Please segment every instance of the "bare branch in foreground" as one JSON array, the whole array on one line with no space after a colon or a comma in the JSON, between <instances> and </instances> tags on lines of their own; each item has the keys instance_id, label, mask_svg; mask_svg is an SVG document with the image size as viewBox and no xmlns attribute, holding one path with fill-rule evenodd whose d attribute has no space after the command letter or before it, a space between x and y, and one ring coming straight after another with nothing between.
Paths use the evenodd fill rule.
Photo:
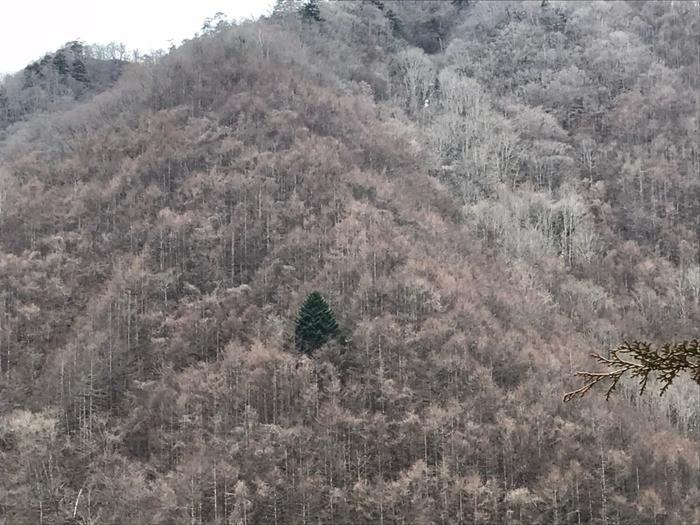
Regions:
<instances>
[{"instance_id":1,"label":"bare branch in foreground","mask_svg":"<svg viewBox=\"0 0 700 525\"><path fill-rule=\"evenodd\" d=\"M596 353L591 355L610 370L599 372L578 371L574 374L585 379L585 384L580 388L565 394L563 400L567 402L576 397L583 397L593 386L606 381L610 382L605 397L609 399L623 375L629 372L630 376L638 378L640 386L640 394L644 393L649 379L652 374L656 374L656 378L661 384L660 395L664 394L679 374L685 371L689 372L696 383L700 384L700 340L695 339L678 343L666 343L658 349L653 349L650 343L642 341L624 342L614 350L608 358Z\"/></svg>"}]
</instances>

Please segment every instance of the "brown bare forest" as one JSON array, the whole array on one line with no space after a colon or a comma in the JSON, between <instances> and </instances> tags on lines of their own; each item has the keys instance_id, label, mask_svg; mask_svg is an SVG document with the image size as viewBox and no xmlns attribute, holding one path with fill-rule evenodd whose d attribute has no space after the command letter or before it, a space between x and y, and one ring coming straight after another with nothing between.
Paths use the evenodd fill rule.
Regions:
<instances>
[{"instance_id":1,"label":"brown bare forest","mask_svg":"<svg viewBox=\"0 0 700 525\"><path fill-rule=\"evenodd\" d=\"M605 353L624 340L673 341L700 337L700 5L697 1L609 2L455 0L434 2L280 0L270 16L241 24L218 18L176 49L145 56L72 42L0 81L0 524L557 524L700 524L700 386L680 376L662 397L652 383L642 396L634 381L622 381L608 402L598 392L564 405L561 394L579 385L573 371L594 368L590 352ZM311 291L319 290L336 316L339 336L304 354L293 343L298 311Z\"/></svg>"}]
</instances>

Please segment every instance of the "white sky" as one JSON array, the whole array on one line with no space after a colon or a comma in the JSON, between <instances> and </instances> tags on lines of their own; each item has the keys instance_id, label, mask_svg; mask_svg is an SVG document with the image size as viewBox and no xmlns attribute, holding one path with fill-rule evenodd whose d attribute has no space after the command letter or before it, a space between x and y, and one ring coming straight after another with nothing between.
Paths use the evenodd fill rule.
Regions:
<instances>
[{"instance_id":1,"label":"white sky","mask_svg":"<svg viewBox=\"0 0 700 525\"><path fill-rule=\"evenodd\" d=\"M171 38L176 45L200 31L204 20L219 11L225 13L228 19L239 19L256 17L270 12L275 0L67 0L0 0L0 74L18 71L47 52L54 51L68 41L81 40L88 44L96 43L106 44L112 41L124 43L129 50L138 49L145 53L157 49L168 48Z\"/></svg>"}]
</instances>

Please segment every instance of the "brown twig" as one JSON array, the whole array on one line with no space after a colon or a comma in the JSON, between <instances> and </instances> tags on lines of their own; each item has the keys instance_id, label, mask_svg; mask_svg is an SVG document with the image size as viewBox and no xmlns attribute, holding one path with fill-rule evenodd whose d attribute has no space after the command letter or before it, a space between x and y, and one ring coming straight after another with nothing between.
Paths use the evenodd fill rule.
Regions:
<instances>
[{"instance_id":1,"label":"brown twig","mask_svg":"<svg viewBox=\"0 0 700 525\"><path fill-rule=\"evenodd\" d=\"M650 376L654 373L662 384L660 391L660 396L665 393L679 373L686 371L690 372L692 379L700 385L700 340L696 339L677 343L666 343L658 349L653 349L650 343L642 341L624 342L611 352L609 359L596 353L591 354L598 362L612 369L607 371L599 372L577 371L575 375L584 378L585 382L583 386L564 395L564 403L576 397L583 397L592 387L601 382L610 380L610 385L605 396L608 401L610 396L625 373L629 372L631 376L639 379L640 389L640 395L644 393Z\"/></svg>"}]
</instances>

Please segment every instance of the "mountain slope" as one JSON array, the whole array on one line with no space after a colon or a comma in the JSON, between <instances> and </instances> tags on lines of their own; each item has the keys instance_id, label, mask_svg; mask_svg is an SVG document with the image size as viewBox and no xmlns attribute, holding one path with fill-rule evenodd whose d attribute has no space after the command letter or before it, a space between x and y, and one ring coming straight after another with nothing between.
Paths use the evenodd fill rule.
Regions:
<instances>
[{"instance_id":1,"label":"mountain slope","mask_svg":"<svg viewBox=\"0 0 700 525\"><path fill-rule=\"evenodd\" d=\"M466 200L443 171L460 170L454 149L434 150L432 119L411 99L398 99L392 70L421 54L408 48L377 5L323 6L324 24L310 25L287 15L218 30L192 40L154 64L131 64L115 87L67 111L17 126L2 145L0 395L1 518L7 522L166 523L440 523L549 523L553 522L690 523L696 520L699 490L697 434L673 426L656 406L647 410L621 397L606 405L595 400L567 406L559 403L574 362L584 363L597 324L617 319L611 312L624 298L605 288L595 304L581 301L591 267L565 265L566 252L544 251L535 259L514 255L497 220L474 221L479 204L507 216L527 194L535 204L549 205L534 188L469 188ZM322 290L351 341L327 346L309 359L296 353L290 339L297 310L312 289ZM355 17L368 26L378 45L331 30ZM357 49L345 68L331 60ZM621 272L636 273L635 262L620 261ZM650 281L664 272L647 267Z\"/></svg>"}]
</instances>

